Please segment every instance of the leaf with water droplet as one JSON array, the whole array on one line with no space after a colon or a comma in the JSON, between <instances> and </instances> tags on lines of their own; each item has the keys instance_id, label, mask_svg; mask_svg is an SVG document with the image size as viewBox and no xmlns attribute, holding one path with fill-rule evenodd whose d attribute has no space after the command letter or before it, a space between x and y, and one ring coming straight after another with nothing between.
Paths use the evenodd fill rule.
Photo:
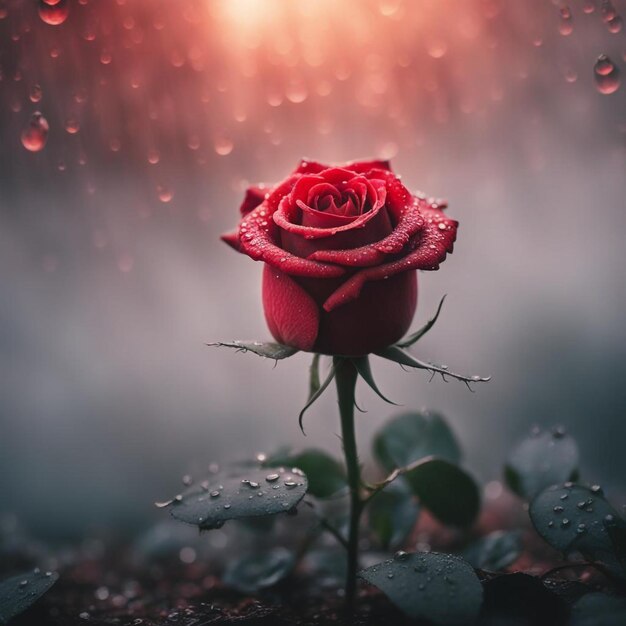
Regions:
<instances>
[{"instance_id":1,"label":"leaf with water droplet","mask_svg":"<svg viewBox=\"0 0 626 626\"><path fill-rule=\"evenodd\" d=\"M626 523L606 500L601 492L585 486L568 484L550 487L539 494L530 504L529 515L537 532L553 547L567 556L578 552L591 561L601 563L615 575L624 578L626 574L623 565L623 546L616 545L614 538L616 530L620 530L622 538L626 529ZM567 499L562 499L562 495L567 495Z\"/></svg>"},{"instance_id":2,"label":"leaf with water droplet","mask_svg":"<svg viewBox=\"0 0 626 626\"><path fill-rule=\"evenodd\" d=\"M470 624L476 619L481 609L483 594L482 586L472 567L460 557L436 553L404 553L399 557L373 566L361 571L359 576L382 591L396 606L411 618L428 620L436 624Z\"/></svg>"},{"instance_id":3,"label":"leaf with water droplet","mask_svg":"<svg viewBox=\"0 0 626 626\"><path fill-rule=\"evenodd\" d=\"M175 499L167 505L173 517L181 521L199 526L203 530L220 528L227 520L271 515L292 510L304 496L307 490L307 478L301 471L296 474L289 469L280 466L277 468L238 468L231 471L208 476L209 490L206 489L206 480L195 484L182 493L180 499ZM279 474L279 479L271 483L266 481L267 476L274 473ZM219 492L217 496L210 495L213 492Z\"/></svg>"},{"instance_id":4,"label":"leaf with water droplet","mask_svg":"<svg viewBox=\"0 0 626 626\"><path fill-rule=\"evenodd\" d=\"M626 598L622 597L611 596L604 593L597 592L595 593L588 593L576 601L572 608L569 626L623 626L626 622Z\"/></svg>"},{"instance_id":5,"label":"leaf with water droplet","mask_svg":"<svg viewBox=\"0 0 626 626\"><path fill-rule=\"evenodd\" d=\"M7 623L12 619L26 610L48 591L58 579L58 574L34 570L5 580L0 582L0 623Z\"/></svg>"},{"instance_id":6,"label":"leaf with water droplet","mask_svg":"<svg viewBox=\"0 0 626 626\"><path fill-rule=\"evenodd\" d=\"M472 477L459 467L443 459L431 458L420 463L404 475L413 492L419 499L421 505L428 510L443 523L463 527L471 526L480 509L480 492Z\"/></svg>"},{"instance_id":7,"label":"leaf with water droplet","mask_svg":"<svg viewBox=\"0 0 626 626\"><path fill-rule=\"evenodd\" d=\"M477 540L465 549L463 553L464 558L475 568L491 571L499 571L509 566L520 556L522 549L521 535L519 531L505 531L499 530L494 531L483 537Z\"/></svg>"},{"instance_id":8,"label":"leaf with water droplet","mask_svg":"<svg viewBox=\"0 0 626 626\"><path fill-rule=\"evenodd\" d=\"M368 504L367 510L368 522L369 527L385 549L394 549L402 545L415 526L419 512L419 506L405 482L401 481L394 481L374 496Z\"/></svg>"},{"instance_id":9,"label":"leaf with water droplet","mask_svg":"<svg viewBox=\"0 0 626 626\"><path fill-rule=\"evenodd\" d=\"M298 452L282 451L271 456L264 462L264 466L280 466L300 468L308 478L308 493L319 498L327 498L346 488L346 477L343 465L324 451L313 448L308 448Z\"/></svg>"},{"instance_id":10,"label":"leaf with water droplet","mask_svg":"<svg viewBox=\"0 0 626 626\"><path fill-rule=\"evenodd\" d=\"M420 459L430 456L435 456L454 463L458 463L461 457L460 448L453 433L442 416L435 412L406 412L398 415L389 420L375 436L373 444L374 457L379 461L386 471L390 472L397 468L406 466Z\"/></svg>"},{"instance_id":11,"label":"leaf with water droplet","mask_svg":"<svg viewBox=\"0 0 626 626\"><path fill-rule=\"evenodd\" d=\"M249 351L263 357L275 360L281 360L292 356L298 352L298 349L278 343L272 342L268 342L264 343L260 342L235 340L230 342L216 342L207 344L208 346L225 347L233 348L244 353Z\"/></svg>"},{"instance_id":12,"label":"leaf with water droplet","mask_svg":"<svg viewBox=\"0 0 626 626\"><path fill-rule=\"evenodd\" d=\"M278 547L273 549L256 554L244 556L229 562L222 578L224 584L244 593L251 594L270 587L278 583L290 573L295 564L295 559L293 554L285 548Z\"/></svg>"},{"instance_id":13,"label":"leaf with water droplet","mask_svg":"<svg viewBox=\"0 0 626 626\"><path fill-rule=\"evenodd\" d=\"M434 316L421 328L419 330L400 341L395 344L398 348L407 348L411 346L424 336L435 324L441 312L446 296L444 295L441 299Z\"/></svg>"},{"instance_id":14,"label":"leaf with water droplet","mask_svg":"<svg viewBox=\"0 0 626 626\"><path fill-rule=\"evenodd\" d=\"M505 479L509 487L516 493L522 497L529 500L546 488L553 485L576 480L578 476L579 456L578 447L574 439L560 429L556 429L551 432L547 431L532 434L521 442L510 454L505 469Z\"/></svg>"}]
</instances>

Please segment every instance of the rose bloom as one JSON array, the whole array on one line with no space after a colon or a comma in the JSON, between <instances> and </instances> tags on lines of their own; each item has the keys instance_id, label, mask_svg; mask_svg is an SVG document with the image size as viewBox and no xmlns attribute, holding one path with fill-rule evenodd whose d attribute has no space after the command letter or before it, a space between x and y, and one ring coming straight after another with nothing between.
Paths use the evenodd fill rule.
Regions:
<instances>
[{"instance_id":1,"label":"rose bloom","mask_svg":"<svg viewBox=\"0 0 626 626\"><path fill-rule=\"evenodd\" d=\"M222 239L237 250L264 263L262 294L265 315L270 331L278 342L306 351L345 356L359 356L378 351L400 339L410 326L417 304L417 270L435 270L453 248L458 223L444 215L445 204L408 191L386 161L366 161L330 166L303 160L291 175L273 188L250 187L241 206L241 220L237 231L224 235Z\"/></svg>"}]
</instances>

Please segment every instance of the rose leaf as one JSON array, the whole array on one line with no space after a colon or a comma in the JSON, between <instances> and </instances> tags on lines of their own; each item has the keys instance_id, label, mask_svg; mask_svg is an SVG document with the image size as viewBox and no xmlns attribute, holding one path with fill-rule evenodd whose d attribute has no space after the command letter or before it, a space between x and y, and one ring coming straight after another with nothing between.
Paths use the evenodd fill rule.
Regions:
<instances>
[{"instance_id":1,"label":"rose leaf","mask_svg":"<svg viewBox=\"0 0 626 626\"><path fill-rule=\"evenodd\" d=\"M296 468L289 470L283 467L274 468L240 468L231 472L210 475L206 480L193 484L185 491L168 502L158 503L156 506L169 508L173 517L181 521L198 526L202 530L220 528L227 520L265 516L291 511L304 496L307 490L307 479L303 472Z\"/></svg>"},{"instance_id":2,"label":"rose leaf","mask_svg":"<svg viewBox=\"0 0 626 626\"><path fill-rule=\"evenodd\" d=\"M263 465L294 467L298 468L304 472L308 480L308 493L318 498L327 498L346 488L346 477L344 468L342 464L324 451L312 447L298 452L280 452L270 456Z\"/></svg>"},{"instance_id":3,"label":"rose leaf","mask_svg":"<svg viewBox=\"0 0 626 626\"><path fill-rule=\"evenodd\" d=\"M578 476L579 452L575 440L560 429L556 429L551 432L546 432L534 434L523 440L511 453L505 467L505 478L508 485L513 491L525 499L529 500L548 487L553 485L576 480Z\"/></svg>"},{"instance_id":4,"label":"rose leaf","mask_svg":"<svg viewBox=\"0 0 626 626\"><path fill-rule=\"evenodd\" d=\"M499 530L492 532L476 541L467 547L463 553L464 558L475 568L491 571L496 571L503 570L517 560L521 553L522 549L521 534L517 531L505 531Z\"/></svg>"},{"instance_id":5,"label":"rose leaf","mask_svg":"<svg viewBox=\"0 0 626 626\"><path fill-rule=\"evenodd\" d=\"M447 554L431 553L398 553L394 559L373 566L361 571L359 576L382 591L396 606L411 618L427 620L432 623L445 625L454 624L471 624L477 618L481 608L483 596L482 586L472 567L461 558Z\"/></svg>"},{"instance_id":6,"label":"rose leaf","mask_svg":"<svg viewBox=\"0 0 626 626\"><path fill-rule=\"evenodd\" d=\"M568 557L573 554L580 553L588 560L602 564L614 575L624 578L626 574L623 565L624 547L621 540L625 535L626 523L604 497L601 489L597 486L590 487L569 483L559 486L551 486L535 497L530 504L529 513L533 525L542 538L554 548Z\"/></svg>"},{"instance_id":7,"label":"rose leaf","mask_svg":"<svg viewBox=\"0 0 626 626\"><path fill-rule=\"evenodd\" d=\"M626 623L626 598L612 596L599 592L587 593L582 597L572 606L570 626L597 626L601 624L603 626L621 626Z\"/></svg>"},{"instance_id":8,"label":"rose leaf","mask_svg":"<svg viewBox=\"0 0 626 626\"><path fill-rule=\"evenodd\" d=\"M455 437L445 420L438 412L404 412L390 419L376 434L373 443L373 452L375 457L386 471L390 472L397 468L406 466L428 456L435 456L454 463L459 463L461 456L460 449Z\"/></svg>"},{"instance_id":9,"label":"rose leaf","mask_svg":"<svg viewBox=\"0 0 626 626\"><path fill-rule=\"evenodd\" d=\"M428 510L443 523L461 527L468 527L473 523L480 509L480 492L473 478L459 467L443 459L431 458L420 462L403 475L414 493L418 497L421 505Z\"/></svg>"},{"instance_id":10,"label":"rose leaf","mask_svg":"<svg viewBox=\"0 0 626 626\"><path fill-rule=\"evenodd\" d=\"M368 525L373 534L377 537L383 548L388 549L396 549L404 543L415 526L419 513L419 506L406 484L400 481L395 481L387 486L373 497L368 505L367 511Z\"/></svg>"},{"instance_id":11,"label":"rose leaf","mask_svg":"<svg viewBox=\"0 0 626 626\"><path fill-rule=\"evenodd\" d=\"M58 578L58 573L44 572L36 569L27 573L12 577L0 582L0 623L4 624L23 612L32 605L51 588Z\"/></svg>"}]
</instances>

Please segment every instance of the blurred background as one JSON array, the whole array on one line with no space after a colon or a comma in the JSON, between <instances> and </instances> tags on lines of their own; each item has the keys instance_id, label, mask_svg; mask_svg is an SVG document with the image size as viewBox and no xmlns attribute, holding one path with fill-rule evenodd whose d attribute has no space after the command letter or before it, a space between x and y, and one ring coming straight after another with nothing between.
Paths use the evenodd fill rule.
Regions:
<instances>
[{"instance_id":1,"label":"blurred background","mask_svg":"<svg viewBox=\"0 0 626 626\"><path fill-rule=\"evenodd\" d=\"M619 82L626 65L625 2L574 0L568 5L547 0L139 0L0 0L0 509L42 538L71 539L97 527L126 533L163 517L151 504L180 490L180 476L286 444L340 450L334 393L328 392L306 415L307 438L298 429L297 416L307 393L308 354L274 365L252 355L205 347L206 341L269 338L260 304L260 265L226 247L217 237L237 223L239 202L248 183L280 181L303 156L332 163L372 156L388 158L409 188L449 199L449 213L461 222L456 250L437 273L421 273L417 326L431 316L442 294L449 294L438 324L415 353L469 374L494 375L472 395L461 383L447 383L379 361L372 364L382 390L407 408L437 408L449 418L465 449L465 464L483 481L498 479L508 449L533 425L563 424L579 441L586 476L616 490L624 489L626 420L626 246L626 87ZM370 437L394 410L360 387L358 427L363 460L368 462Z\"/></svg>"}]
</instances>

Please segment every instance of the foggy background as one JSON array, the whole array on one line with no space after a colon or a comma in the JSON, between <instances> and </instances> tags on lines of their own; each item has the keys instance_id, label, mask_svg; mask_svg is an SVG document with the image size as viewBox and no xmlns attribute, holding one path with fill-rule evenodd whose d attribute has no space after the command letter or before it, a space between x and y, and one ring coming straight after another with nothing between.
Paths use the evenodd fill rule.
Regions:
<instances>
[{"instance_id":1,"label":"foggy background","mask_svg":"<svg viewBox=\"0 0 626 626\"><path fill-rule=\"evenodd\" d=\"M464 464L482 480L498 479L508 449L534 425L563 424L580 442L584 476L618 492L626 486L623 447L626 434L626 247L626 91L623 85L610 95L598 92L593 69L598 55L606 53L623 73L626 33L604 19L598 3L572 1L570 19L551 1L241 0L67 2L68 17L59 25L44 23L34 1L8 0L0 7L0 512L13 514L34 533L44 537L79 538L93 528L136 529L163 517L151 504L179 491L181 475L286 444L321 447L340 454L335 396L331 389L305 415L306 438L298 431L297 416L307 394L309 355L300 354L277 365L249 354L206 347L206 341L271 338L262 317L259 265L227 248L217 237L237 223L238 207L247 183L280 181L303 156L329 163L374 156L388 157L408 188L449 199L449 214L461 222L457 244L440 271L420 273L417 327L431 316L442 294L449 294L438 324L413 352L464 373L494 376L472 394L460 383L447 383L373 358L373 369L383 393L408 408L432 407L448 417L466 453ZM360 385L357 429L362 458L368 460L371 436L396 410ZM51 126L44 149L27 151L19 139L33 112L41 112Z\"/></svg>"}]
</instances>

